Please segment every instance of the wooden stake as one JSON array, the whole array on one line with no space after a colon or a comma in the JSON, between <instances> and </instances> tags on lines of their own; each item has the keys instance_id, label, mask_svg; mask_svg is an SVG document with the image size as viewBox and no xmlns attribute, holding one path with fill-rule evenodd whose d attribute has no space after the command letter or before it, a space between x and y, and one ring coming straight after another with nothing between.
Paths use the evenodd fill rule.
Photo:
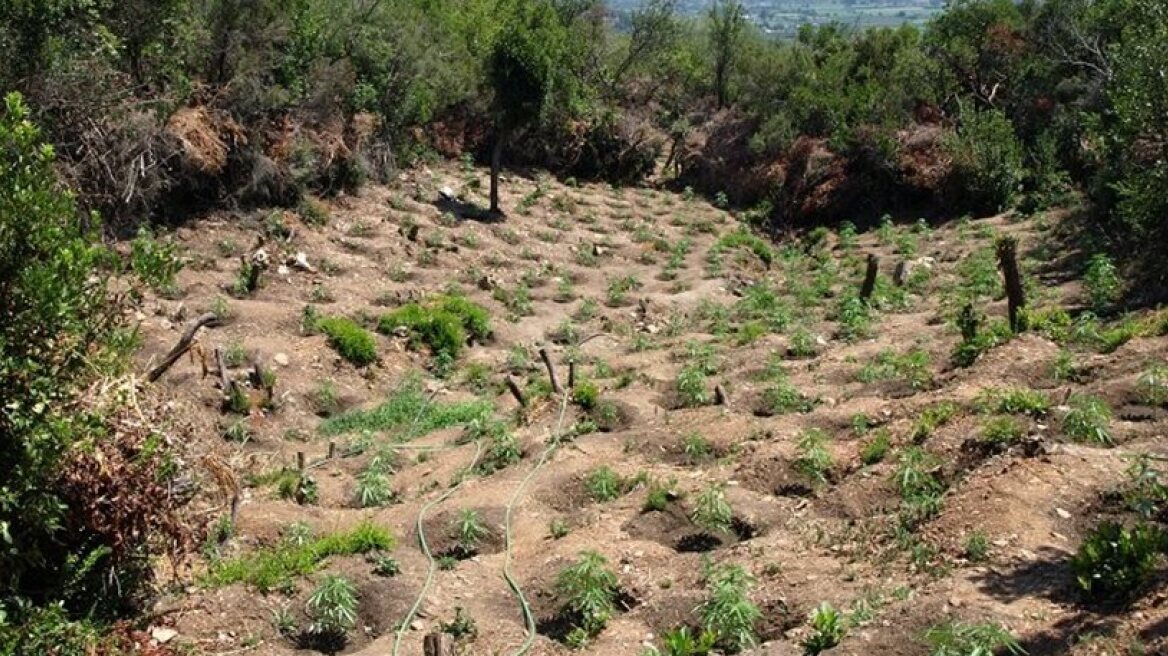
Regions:
<instances>
[{"instance_id":1,"label":"wooden stake","mask_svg":"<svg viewBox=\"0 0 1168 656\"><path fill-rule=\"evenodd\" d=\"M335 458L336 450L336 445L335 441L330 441L328 444L328 459L331 460Z\"/></svg>"},{"instance_id":2,"label":"wooden stake","mask_svg":"<svg viewBox=\"0 0 1168 656\"><path fill-rule=\"evenodd\" d=\"M190 349L197 333L200 329L217 321L217 316L212 313L207 313L200 316L187 326L179 341L163 359L160 363L149 372L147 376L148 382L154 383Z\"/></svg>"},{"instance_id":3,"label":"wooden stake","mask_svg":"<svg viewBox=\"0 0 1168 656\"><path fill-rule=\"evenodd\" d=\"M996 251L999 262L999 266L1004 279L1008 302L1009 323L1012 331L1016 333L1023 331L1021 311L1026 305L1025 294L1017 261L1017 238L1010 236L1003 236L996 241Z\"/></svg>"},{"instance_id":4,"label":"wooden stake","mask_svg":"<svg viewBox=\"0 0 1168 656\"><path fill-rule=\"evenodd\" d=\"M569 368L568 385L569 389L574 389L576 384L576 362L573 360L569 362Z\"/></svg>"},{"instance_id":5,"label":"wooden stake","mask_svg":"<svg viewBox=\"0 0 1168 656\"><path fill-rule=\"evenodd\" d=\"M724 406L728 404L729 400L726 391L721 384L716 385L714 390L715 394L715 401L716 405Z\"/></svg>"},{"instance_id":6,"label":"wooden stake","mask_svg":"<svg viewBox=\"0 0 1168 656\"><path fill-rule=\"evenodd\" d=\"M874 291L878 272L878 268L879 258L874 254L869 253L867 261L867 268L865 277L860 294L860 299L866 302L869 300Z\"/></svg>"},{"instance_id":7,"label":"wooden stake","mask_svg":"<svg viewBox=\"0 0 1168 656\"><path fill-rule=\"evenodd\" d=\"M512 376L508 374L505 380L508 388L512 394L517 400L521 407L527 408L527 400L518 384Z\"/></svg>"},{"instance_id":8,"label":"wooden stake","mask_svg":"<svg viewBox=\"0 0 1168 656\"><path fill-rule=\"evenodd\" d=\"M224 356L221 349L217 348L214 351L214 355L219 374L222 393L226 398L230 393L231 383L227 373L227 369Z\"/></svg>"},{"instance_id":9,"label":"wooden stake","mask_svg":"<svg viewBox=\"0 0 1168 656\"><path fill-rule=\"evenodd\" d=\"M296 453L297 467L298 471L304 472L306 468L306 457L304 451L299 451Z\"/></svg>"},{"instance_id":10,"label":"wooden stake","mask_svg":"<svg viewBox=\"0 0 1168 656\"><path fill-rule=\"evenodd\" d=\"M548 373L553 390L557 394L562 394L563 390L557 378L555 368L547 351L546 348L540 348L539 354L544 363Z\"/></svg>"}]
</instances>

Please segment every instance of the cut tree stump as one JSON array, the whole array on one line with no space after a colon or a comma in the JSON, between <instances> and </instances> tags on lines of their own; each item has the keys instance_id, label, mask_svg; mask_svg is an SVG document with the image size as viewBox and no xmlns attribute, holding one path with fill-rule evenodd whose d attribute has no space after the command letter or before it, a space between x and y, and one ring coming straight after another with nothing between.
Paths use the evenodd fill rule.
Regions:
<instances>
[{"instance_id":1,"label":"cut tree stump","mask_svg":"<svg viewBox=\"0 0 1168 656\"><path fill-rule=\"evenodd\" d=\"M1023 330L1021 310L1026 306L1025 293L1017 260L1017 238L1010 236L1003 236L996 241L996 252L999 262L999 266L1004 279L1008 302L1008 311L1010 328L1015 334Z\"/></svg>"},{"instance_id":2,"label":"cut tree stump","mask_svg":"<svg viewBox=\"0 0 1168 656\"><path fill-rule=\"evenodd\" d=\"M562 394L563 390L558 380L555 368L547 351L546 348L540 348L539 354L546 367L553 390L555 394Z\"/></svg>"},{"instance_id":3,"label":"cut tree stump","mask_svg":"<svg viewBox=\"0 0 1168 656\"><path fill-rule=\"evenodd\" d=\"M869 254L867 261L867 268L864 281L860 293L860 299L867 303L875 290L876 281L878 272L879 257L874 254Z\"/></svg>"},{"instance_id":4,"label":"cut tree stump","mask_svg":"<svg viewBox=\"0 0 1168 656\"><path fill-rule=\"evenodd\" d=\"M179 341L157 366L150 371L147 376L148 382L155 382L185 354L192 346L196 335L201 328L214 324L217 320L217 316L212 313L206 313L195 319L184 331Z\"/></svg>"},{"instance_id":5,"label":"cut tree stump","mask_svg":"<svg viewBox=\"0 0 1168 656\"><path fill-rule=\"evenodd\" d=\"M424 651L424 656L454 656L453 641L450 635L443 633L430 633L425 636L423 645Z\"/></svg>"}]
</instances>

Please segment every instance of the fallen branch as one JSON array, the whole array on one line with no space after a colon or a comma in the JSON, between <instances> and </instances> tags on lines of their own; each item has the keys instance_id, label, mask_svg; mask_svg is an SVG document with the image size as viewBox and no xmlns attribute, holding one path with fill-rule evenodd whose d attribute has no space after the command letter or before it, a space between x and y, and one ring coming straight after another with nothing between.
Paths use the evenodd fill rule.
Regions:
<instances>
[{"instance_id":1,"label":"fallen branch","mask_svg":"<svg viewBox=\"0 0 1168 656\"><path fill-rule=\"evenodd\" d=\"M185 354L190 350L197 332L203 327L216 323L218 317L211 312L198 317L186 328L179 341L163 359L160 363L149 372L147 376L148 382L154 383Z\"/></svg>"}]
</instances>

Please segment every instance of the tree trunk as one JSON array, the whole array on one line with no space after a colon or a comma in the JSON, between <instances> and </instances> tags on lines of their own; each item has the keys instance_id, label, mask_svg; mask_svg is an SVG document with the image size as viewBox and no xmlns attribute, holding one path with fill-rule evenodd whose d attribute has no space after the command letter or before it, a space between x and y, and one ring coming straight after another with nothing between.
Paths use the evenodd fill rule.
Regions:
<instances>
[{"instance_id":1,"label":"tree trunk","mask_svg":"<svg viewBox=\"0 0 1168 656\"><path fill-rule=\"evenodd\" d=\"M878 257L874 254L869 254L867 261L867 268L860 294L860 299L867 303L875 290L876 281L878 272Z\"/></svg>"},{"instance_id":2,"label":"tree trunk","mask_svg":"<svg viewBox=\"0 0 1168 656\"><path fill-rule=\"evenodd\" d=\"M498 128L495 142L492 149L491 160L490 183L490 213L497 215L503 215L502 211L499 205L499 177L503 153L507 138L507 131L501 128Z\"/></svg>"},{"instance_id":3,"label":"tree trunk","mask_svg":"<svg viewBox=\"0 0 1168 656\"><path fill-rule=\"evenodd\" d=\"M1002 237L997 241L996 248L1000 268L1004 279L1008 302L1009 323L1012 331L1017 334L1024 328L1020 310L1026 305L1024 289L1017 260L1017 239L1013 237Z\"/></svg>"}]
</instances>

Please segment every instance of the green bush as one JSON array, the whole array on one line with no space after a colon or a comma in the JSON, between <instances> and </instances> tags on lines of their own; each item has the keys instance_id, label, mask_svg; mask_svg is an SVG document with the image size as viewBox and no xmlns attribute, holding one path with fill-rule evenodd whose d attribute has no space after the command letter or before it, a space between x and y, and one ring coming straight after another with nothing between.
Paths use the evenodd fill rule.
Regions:
<instances>
[{"instance_id":1,"label":"green bush","mask_svg":"<svg viewBox=\"0 0 1168 656\"><path fill-rule=\"evenodd\" d=\"M595 383L584 381L577 384L572 391L572 401L584 410L590 410L596 407L600 397L600 392L599 388Z\"/></svg>"},{"instance_id":2,"label":"green bush","mask_svg":"<svg viewBox=\"0 0 1168 656\"><path fill-rule=\"evenodd\" d=\"M1100 314L1110 309L1112 305L1120 300L1123 294L1123 285L1115 265L1110 257L1105 254L1096 254L1090 259L1083 278L1083 284L1092 310L1096 313Z\"/></svg>"},{"instance_id":3,"label":"green bush","mask_svg":"<svg viewBox=\"0 0 1168 656\"><path fill-rule=\"evenodd\" d=\"M970 211L995 213L1010 208L1018 196L1025 173L1022 148L1015 135L1014 127L1005 114L997 110L976 111L970 110L962 113L960 125L956 133L943 141L946 153L953 158L952 178L954 195L962 207Z\"/></svg>"},{"instance_id":4,"label":"green bush","mask_svg":"<svg viewBox=\"0 0 1168 656\"><path fill-rule=\"evenodd\" d=\"M951 622L931 627L926 631L924 637L932 649L931 656L990 656L994 654L1017 656L1023 656L1026 652L1006 629L994 623L970 624Z\"/></svg>"},{"instance_id":5,"label":"green bush","mask_svg":"<svg viewBox=\"0 0 1168 656\"><path fill-rule=\"evenodd\" d=\"M1063 430L1070 437L1076 440L1108 445L1112 444L1112 437L1110 431L1110 424L1112 417L1111 407L1101 398L1084 394L1074 394L1068 401L1070 409L1063 419Z\"/></svg>"},{"instance_id":6,"label":"green bush","mask_svg":"<svg viewBox=\"0 0 1168 656\"><path fill-rule=\"evenodd\" d=\"M97 225L97 216L85 217L54 176L54 150L44 144L19 94L10 94L0 112L0 410L0 550L0 646L15 645L16 653L52 653L37 648L40 631L86 632L85 626L71 622L76 612L106 619L136 602L151 573L150 560L170 543L171 503L158 498L174 473L165 467L171 452L141 421L116 422L122 401L82 391L94 376L117 376L125 365L125 347L132 344L121 324L119 309L110 299L101 265L106 260L98 238L86 226Z\"/></svg>"},{"instance_id":7,"label":"green bush","mask_svg":"<svg viewBox=\"0 0 1168 656\"><path fill-rule=\"evenodd\" d=\"M1071 560L1071 566L1082 589L1092 598L1099 599L1126 597L1134 593L1149 579L1160 555L1166 546L1164 530L1150 524L1140 523L1129 529L1113 522L1104 522L1098 526L1084 539L1077 553Z\"/></svg>"},{"instance_id":8,"label":"green bush","mask_svg":"<svg viewBox=\"0 0 1168 656\"><path fill-rule=\"evenodd\" d=\"M324 317L317 322L316 327L327 336L329 345L346 360L357 366L365 366L371 364L377 360L377 345L375 339L370 333L355 322L349 319L341 317Z\"/></svg>"},{"instance_id":9,"label":"green bush","mask_svg":"<svg viewBox=\"0 0 1168 656\"><path fill-rule=\"evenodd\" d=\"M482 343L491 336L489 313L485 309L460 296L441 295L433 297L424 303L408 304L382 316L378 323L378 331L388 335L403 327L408 333L412 345L416 347L424 345L430 349L434 356L455 359L466 344L469 336Z\"/></svg>"}]
</instances>

